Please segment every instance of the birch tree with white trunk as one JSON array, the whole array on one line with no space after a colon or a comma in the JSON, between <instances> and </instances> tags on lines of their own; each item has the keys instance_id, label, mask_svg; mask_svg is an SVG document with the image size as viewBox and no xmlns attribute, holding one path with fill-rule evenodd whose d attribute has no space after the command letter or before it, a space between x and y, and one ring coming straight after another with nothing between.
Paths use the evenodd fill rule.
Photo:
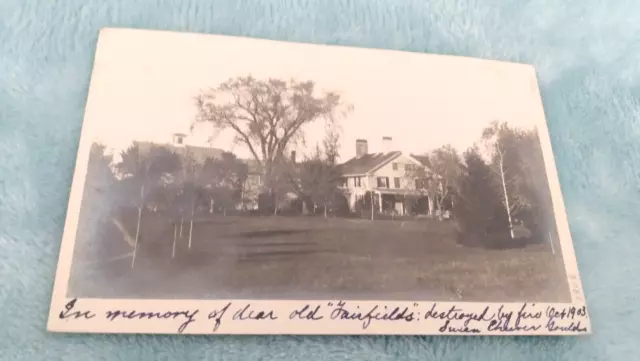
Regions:
<instances>
[{"instance_id":1,"label":"birch tree with white trunk","mask_svg":"<svg viewBox=\"0 0 640 361\"><path fill-rule=\"evenodd\" d=\"M498 190L499 195L507 216L509 228L509 232L511 239L515 238L514 228L515 218L520 210L526 207L528 202L523 198L521 189L526 180L522 179L523 175L521 171L522 163L520 152L518 148L520 141L524 134L522 131L509 127L506 123L502 123L495 121L483 131L482 138L488 151L488 154L491 160L491 168L494 172L499 183Z\"/></svg>"}]
</instances>

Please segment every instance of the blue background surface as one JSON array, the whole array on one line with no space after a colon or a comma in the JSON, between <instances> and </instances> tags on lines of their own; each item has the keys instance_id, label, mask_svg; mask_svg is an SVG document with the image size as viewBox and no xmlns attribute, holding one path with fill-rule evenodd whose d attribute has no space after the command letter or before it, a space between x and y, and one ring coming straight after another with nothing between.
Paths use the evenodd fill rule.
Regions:
<instances>
[{"instance_id":1,"label":"blue background surface","mask_svg":"<svg viewBox=\"0 0 640 361\"><path fill-rule=\"evenodd\" d=\"M0 0L0 360L172 360L176 359L245 360L586 360L631 360L640 358L637 331L640 314L636 308L640 303L640 238L640 7L637 0L277 0L179 0L105 0ZM46 333L46 320L98 31L105 26L131 27L226 34L285 40L449 54L532 63L537 67L560 178L594 330L593 336L577 338L453 337L266 337L106 335L67 335Z\"/></svg>"}]
</instances>

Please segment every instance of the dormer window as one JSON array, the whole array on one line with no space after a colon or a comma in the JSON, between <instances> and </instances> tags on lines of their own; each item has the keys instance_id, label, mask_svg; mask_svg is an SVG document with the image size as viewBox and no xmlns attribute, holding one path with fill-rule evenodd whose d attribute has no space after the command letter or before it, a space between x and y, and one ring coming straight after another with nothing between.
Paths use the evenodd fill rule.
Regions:
<instances>
[{"instance_id":1,"label":"dormer window","mask_svg":"<svg viewBox=\"0 0 640 361\"><path fill-rule=\"evenodd\" d=\"M176 145L184 145L184 139L186 135L185 134L177 133L173 135L173 144Z\"/></svg>"}]
</instances>

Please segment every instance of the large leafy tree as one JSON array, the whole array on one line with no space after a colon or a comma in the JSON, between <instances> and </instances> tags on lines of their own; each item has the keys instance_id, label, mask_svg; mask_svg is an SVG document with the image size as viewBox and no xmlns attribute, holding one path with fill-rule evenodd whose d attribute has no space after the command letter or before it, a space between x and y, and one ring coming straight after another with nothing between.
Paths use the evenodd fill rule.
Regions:
<instances>
[{"instance_id":1,"label":"large leafy tree","mask_svg":"<svg viewBox=\"0 0 640 361\"><path fill-rule=\"evenodd\" d=\"M521 212L530 207L530 200L525 197L523 190L527 185L527 180L522 170L522 161L520 145L524 133L520 130L509 127L506 123L494 122L483 131L482 138L487 146L491 159L491 165L493 170L496 175L497 185L497 193L499 194L507 216L511 238L515 238L514 230L515 218Z\"/></svg>"},{"instance_id":2,"label":"large leafy tree","mask_svg":"<svg viewBox=\"0 0 640 361\"><path fill-rule=\"evenodd\" d=\"M539 136L537 131L533 130L524 134L521 141L520 150L523 155L521 168L524 175L524 178L528 180L528 186L523 190L524 196L529 200L530 208L530 212L520 217L529 222L528 226L538 237L542 237L546 233L551 233L555 235L556 231L553 207L545 163Z\"/></svg>"},{"instance_id":3,"label":"large leafy tree","mask_svg":"<svg viewBox=\"0 0 640 361\"><path fill-rule=\"evenodd\" d=\"M422 194L427 196L427 212L428 216L433 216L435 212L436 202L440 195L441 184L440 177L431 167L431 154L425 154L419 157L423 165L412 167L407 170L407 175L408 175L415 180L415 184L416 190L420 191Z\"/></svg>"},{"instance_id":4,"label":"large leafy tree","mask_svg":"<svg viewBox=\"0 0 640 361\"><path fill-rule=\"evenodd\" d=\"M504 226L506 229L507 221L504 211L500 211L502 206L501 199L495 194L495 176L489 165L484 160L478 149L474 147L463 153L464 165L457 193L458 201L453 211L456 216L456 220L461 232L462 236L472 239L476 242L484 242L497 230Z\"/></svg>"},{"instance_id":5,"label":"large leafy tree","mask_svg":"<svg viewBox=\"0 0 640 361\"><path fill-rule=\"evenodd\" d=\"M146 204L146 198L156 186L164 183L166 179L166 175L174 173L180 168L180 160L179 156L167 148L153 145L147 148L141 148L139 144L135 144L130 147L121 153L121 161L115 165L123 183L128 185L130 190L134 190L139 193L135 197L131 193L131 200L137 208L137 218L134 242L134 248L131 267L134 267L139 242L142 214Z\"/></svg>"},{"instance_id":6,"label":"large leafy tree","mask_svg":"<svg viewBox=\"0 0 640 361\"><path fill-rule=\"evenodd\" d=\"M521 174L521 183L516 186L519 193L519 197L526 206L518 215L518 218L524 221L527 228L533 232L537 238L541 240L552 235L556 235L555 219L553 207L541 145L537 131L535 129L527 131L523 131L519 139L518 149L520 156L518 169Z\"/></svg>"},{"instance_id":7,"label":"large leafy tree","mask_svg":"<svg viewBox=\"0 0 640 361\"><path fill-rule=\"evenodd\" d=\"M526 130L512 127L505 123L495 122L483 131L483 140L488 147L491 158L491 166L495 175L495 192L500 198L509 223L510 238L519 238L517 220L525 223L526 229L534 233L539 240L555 232L555 224L552 204L543 155L536 129Z\"/></svg>"},{"instance_id":8,"label":"large leafy tree","mask_svg":"<svg viewBox=\"0 0 640 361\"><path fill-rule=\"evenodd\" d=\"M323 153L319 147L313 156L301 163L297 169L300 193L306 198L308 197L313 203L314 208L318 207L322 207L324 215L327 218L327 209L332 206L339 193L338 187L341 181L341 175L334 162L331 151Z\"/></svg>"},{"instance_id":9,"label":"large leafy tree","mask_svg":"<svg viewBox=\"0 0 640 361\"><path fill-rule=\"evenodd\" d=\"M341 182L341 174L337 166L339 154L340 138L339 133L334 129L326 129L325 136L321 144L317 144L314 152L308 156L300 163L290 162L287 170L289 189L295 193L302 201L303 213L307 213L308 205L309 200L314 211L319 207L323 208L324 217L327 217L328 208L333 206L339 193L338 187Z\"/></svg>"},{"instance_id":10,"label":"large leafy tree","mask_svg":"<svg viewBox=\"0 0 640 361\"><path fill-rule=\"evenodd\" d=\"M105 245L100 244L101 247L96 247L96 243L91 241L101 237L101 233L105 228L118 204L117 194L115 190L116 179L111 168L112 156L107 153L104 145L97 143L93 143L90 149L86 175L84 183L82 201L80 212L80 220L78 223L78 240L76 248L82 255L91 256L87 253L99 252L101 256L105 257L105 249L101 248ZM132 238L125 238L123 239L133 246Z\"/></svg>"},{"instance_id":11,"label":"large leafy tree","mask_svg":"<svg viewBox=\"0 0 640 361\"><path fill-rule=\"evenodd\" d=\"M440 217L442 217L446 200L450 200L459 188L459 184L462 173L462 160L456 149L449 145L446 145L433 151L430 155L429 159L430 169L437 175L434 179L436 189L432 189L430 193L435 194L435 202L439 212ZM431 189L434 186L432 181Z\"/></svg>"},{"instance_id":12,"label":"large leafy tree","mask_svg":"<svg viewBox=\"0 0 640 361\"><path fill-rule=\"evenodd\" d=\"M175 257L177 238L183 238L185 231L185 227L184 222L186 218L189 222L188 237L188 248L191 248L192 243L193 225L195 214L195 208L199 192L197 181L201 167L189 152L184 149L179 151L181 166L178 170L171 175L171 183L167 188L170 200L170 209L174 219L174 238L172 252L172 257ZM179 227L177 220L179 218Z\"/></svg>"},{"instance_id":13,"label":"large leafy tree","mask_svg":"<svg viewBox=\"0 0 640 361\"><path fill-rule=\"evenodd\" d=\"M93 208L92 214L99 219L109 219L107 215L111 210L110 206L114 201L111 197L111 190L116 180L111 167L112 157L106 153L106 148L103 144L93 143L90 149L89 159L85 181L83 199L83 209L85 206Z\"/></svg>"},{"instance_id":14,"label":"large leafy tree","mask_svg":"<svg viewBox=\"0 0 640 361\"><path fill-rule=\"evenodd\" d=\"M340 182L341 176L333 165L322 160L322 159L315 158L304 162L301 166L301 173L300 180L303 191L313 202L315 206L323 207L324 216L327 217L327 208L332 205L338 193L338 186Z\"/></svg>"},{"instance_id":15,"label":"large leafy tree","mask_svg":"<svg viewBox=\"0 0 640 361\"><path fill-rule=\"evenodd\" d=\"M263 171L264 180L263 185L265 191L273 193L283 178L281 174L283 166L286 162L286 156L291 148L305 139L305 126L324 119L330 125L351 108L343 104L338 93L318 91L313 81L284 81L276 79L257 79L250 76L229 79L217 87L204 91L197 96L196 104L198 112L196 122L209 122L219 129L229 129L233 131L237 142L247 147Z\"/></svg>"},{"instance_id":16,"label":"large leafy tree","mask_svg":"<svg viewBox=\"0 0 640 361\"><path fill-rule=\"evenodd\" d=\"M206 160L202 168L199 178L199 182L206 191L213 202L221 207L225 215L227 210L236 204L241 201L243 188L248 176L248 167L246 163L238 159L233 153L225 152L218 158Z\"/></svg>"}]
</instances>

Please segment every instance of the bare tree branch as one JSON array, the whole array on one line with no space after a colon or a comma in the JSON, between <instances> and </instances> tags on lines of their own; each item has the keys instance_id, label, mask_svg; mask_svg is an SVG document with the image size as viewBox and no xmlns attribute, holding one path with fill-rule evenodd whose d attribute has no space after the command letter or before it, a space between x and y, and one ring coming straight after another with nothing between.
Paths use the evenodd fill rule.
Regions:
<instances>
[{"instance_id":1,"label":"bare tree branch","mask_svg":"<svg viewBox=\"0 0 640 361\"><path fill-rule=\"evenodd\" d=\"M309 81L301 82L293 80L287 82L275 79L258 80L249 76L230 79L216 88L203 91L196 99L197 114L196 122L208 122L219 128L233 130L238 141L246 146L263 169L267 185L274 176L275 164L285 160L285 151L291 146L304 139L304 126L323 118L333 123L338 115L344 115L348 111L340 112L341 107L352 109L349 105L341 104L339 95L329 92L316 92L314 83Z\"/></svg>"}]
</instances>

